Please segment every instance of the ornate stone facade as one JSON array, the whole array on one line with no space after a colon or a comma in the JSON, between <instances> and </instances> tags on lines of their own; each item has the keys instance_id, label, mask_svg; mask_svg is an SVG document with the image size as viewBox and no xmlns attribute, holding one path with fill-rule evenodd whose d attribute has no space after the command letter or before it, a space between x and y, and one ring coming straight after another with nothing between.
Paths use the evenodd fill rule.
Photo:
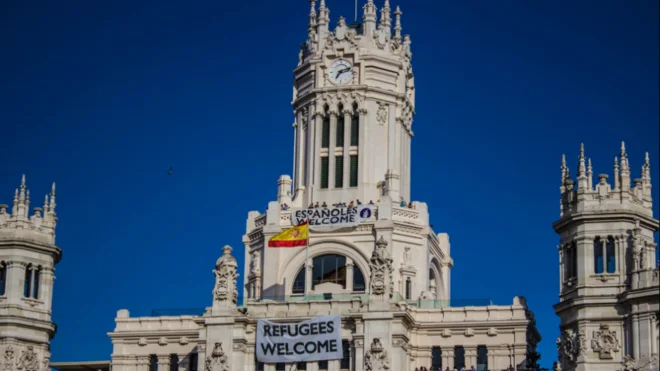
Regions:
<instances>
[{"instance_id":1,"label":"ornate stone facade","mask_svg":"<svg viewBox=\"0 0 660 371\"><path fill-rule=\"evenodd\" d=\"M615 158L613 184L608 183L609 175L600 174L598 184L592 185L593 172L591 162L586 156L584 146L579 149L577 181L572 179L564 156L561 167L561 201L560 220L553 225L561 240L559 247L561 291L559 303L555 305L556 314L561 318L562 337L557 340L559 357L558 368L571 371L636 369L640 370L657 369L658 342L658 327L655 319L660 307L658 275L653 234L659 229L659 221L653 217L649 158L647 154L642 167L640 177L631 184L631 171L626 146L622 143L619 156Z\"/></svg>"},{"instance_id":2,"label":"ornate stone facade","mask_svg":"<svg viewBox=\"0 0 660 371\"><path fill-rule=\"evenodd\" d=\"M55 334L55 326L51 320L52 297L54 277L54 267L61 259L61 249L55 245L55 229L57 221L55 210L55 183L51 188L50 193L46 195L43 207L35 207L30 215L30 191L27 187L24 175L19 186L15 191L11 213L7 211L8 205L0 205L0 358L0 370L47 371L50 358L50 340Z\"/></svg>"}]
</instances>

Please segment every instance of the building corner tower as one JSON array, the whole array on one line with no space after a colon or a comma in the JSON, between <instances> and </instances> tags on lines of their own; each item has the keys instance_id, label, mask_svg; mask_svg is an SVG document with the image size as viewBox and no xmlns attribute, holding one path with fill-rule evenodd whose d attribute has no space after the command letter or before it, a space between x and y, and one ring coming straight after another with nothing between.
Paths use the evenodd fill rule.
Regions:
<instances>
[{"instance_id":1,"label":"building corner tower","mask_svg":"<svg viewBox=\"0 0 660 371\"><path fill-rule=\"evenodd\" d=\"M560 302L554 306L556 313L560 318L560 336L557 340L559 365L562 370L579 371L635 370L657 369L658 341L659 281L654 233L659 230L659 221L653 217L649 156L647 152L640 177L631 181L631 171L625 146L622 142L620 156L614 158L613 184L608 183L608 174L598 174L598 182L594 185L591 160L585 156L584 145L580 149L576 181L572 179L565 158L562 158L561 205L560 219L552 225L560 237L559 251L560 271Z\"/></svg>"},{"instance_id":2,"label":"building corner tower","mask_svg":"<svg viewBox=\"0 0 660 371\"><path fill-rule=\"evenodd\" d=\"M54 267L61 258L61 249L55 245L55 229L57 221L55 210L55 184L53 183L50 194L46 195L43 207L35 207L29 216L30 193L26 186L25 176L23 176L20 187L15 191L11 213L8 210L8 205L0 205L0 352L3 356L4 369L14 370L39 371L49 369L50 352L49 345L56 332L56 326L51 319L52 298L54 277Z\"/></svg>"}]
</instances>

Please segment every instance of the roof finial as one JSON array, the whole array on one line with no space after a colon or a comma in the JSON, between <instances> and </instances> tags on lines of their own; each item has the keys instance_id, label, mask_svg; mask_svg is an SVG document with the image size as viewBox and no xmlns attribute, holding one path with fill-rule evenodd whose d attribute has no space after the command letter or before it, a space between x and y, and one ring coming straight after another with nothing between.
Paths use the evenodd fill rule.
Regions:
<instances>
[{"instance_id":1,"label":"roof finial","mask_svg":"<svg viewBox=\"0 0 660 371\"><path fill-rule=\"evenodd\" d=\"M619 166L618 159L615 155L614 160L614 188L615 190L619 189L620 185L620 181Z\"/></svg>"},{"instance_id":2,"label":"roof finial","mask_svg":"<svg viewBox=\"0 0 660 371\"><path fill-rule=\"evenodd\" d=\"M366 35L371 36L375 28L377 18L376 13L377 9L373 1L374 0L368 0L366 4L363 7L363 17L364 29L363 34Z\"/></svg>"},{"instance_id":3,"label":"roof finial","mask_svg":"<svg viewBox=\"0 0 660 371\"><path fill-rule=\"evenodd\" d=\"M590 157L588 160L587 173L587 181L588 181L587 185L589 190L593 190L593 172L592 165Z\"/></svg>"},{"instance_id":4,"label":"roof finial","mask_svg":"<svg viewBox=\"0 0 660 371\"><path fill-rule=\"evenodd\" d=\"M395 12L394 11L395 17L395 25L394 29L395 33L394 36L394 40L398 43L400 43L402 39L401 31L402 31L401 21L401 17L402 13L399 6L397 6Z\"/></svg>"},{"instance_id":5,"label":"roof finial","mask_svg":"<svg viewBox=\"0 0 660 371\"><path fill-rule=\"evenodd\" d=\"M588 184L587 179L586 170L584 144L582 143L580 147L580 151L578 169L577 177L578 183L578 189L582 189L586 188Z\"/></svg>"},{"instance_id":6,"label":"roof finial","mask_svg":"<svg viewBox=\"0 0 660 371\"><path fill-rule=\"evenodd\" d=\"M625 146L625 142L622 141L621 145L620 164L620 182L621 190L625 192L629 190L631 185L630 178L630 169L628 160Z\"/></svg>"},{"instance_id":7,"label":"roof finial","mask_svg":"<svg viewBox=\"0 0 660 371\"><path fill-rule=\"evenodd\" d=\"M22 176L19 194L19 202L21 202L25 201L26 180L24 173Z\"/></svg>"},{"instance_id":8,"label":"roof finial","mask_svg":"<svg viewBox=\"0 0 660 371\"><path fill-rule=\"evenodd\" d=\"M43 208L44 218L45 218L49 210L48 207L49 206L48 195L45 195L44 204Z\"/></svg>"},{"instance_id":9,"label":"roof finial","mask_svg":"<svg viewBox=\"0 0 660 371\"><path fill-rule=\"evenodd\" d=\"M383 7L381 10L380 27L382 27L387 31L385 32L389 35L391 27L391 10L389 0L385 0Z\"/></svg>"},{"instance_id":10,"label":"roof finial","mask_svg":"<svg viewBox=\"0 0 660 371\"><path fill-rule=\"evenodd\" d=\"M55 205L56 207L55 198L55 182L53 182L51 191L50 196L50 200L49 211L54 214L55 212Z\"/></svg>"}]
</instances>

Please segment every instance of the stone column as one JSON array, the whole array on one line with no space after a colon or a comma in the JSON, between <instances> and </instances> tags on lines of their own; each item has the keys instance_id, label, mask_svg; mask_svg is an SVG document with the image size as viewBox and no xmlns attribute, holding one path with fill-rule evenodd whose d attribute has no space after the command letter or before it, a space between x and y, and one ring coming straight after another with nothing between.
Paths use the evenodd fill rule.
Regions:
<instances>
[{"instance_id":1,"label":"stone column","mask_svg":"<svg viewBox=\"0 0 660 371\"><path fill-rule=\"evenodd\" d=\"M455 350L452 348L446 350L442 349L443 359L443 367L447 368L448 366L451 371L455 366L454 358L455 356ZM446 357L446 362L445 362L444 358ZM446 352L446 356L445 355Z\"/></svg>"},{"instance_id":2,"label":"stone column","mask_svg":"<svg viewBox=\"0 0 660 371\"><path fill-rule=\"evenodd\" d=\"M170 367L171 359L169 354L159 354L157 355L158 363L158 371L170 371Z\"/></svg>"},{"instance_id":3,"label":"stone column","mask_svg":"<svg viewBox=\"0 0 660 371\"><path fill-rule=\"evenodd\" d=\"M353 124L352 119L352 107L345 107L343 114L344 114L344 145L343 149L344 167L343 171L344 179L344 188L348 188L350 183L350 155L352 124Z\"/></svg>"},{"instance_id":4,"label":"stone column","mask_svg":"<svg viewBox=\"0 0 660 371\"><path fill-rule=\"evenodd\" d=\"M477 353L476 347L465 347L465 367L469 369L474 365L476 369L476 351Z\"/></svg>"},{"instance_id":5,"label":"stone column","mask_svg":"<svg viewBox=\"0 0 660 371\"><path fill-rule=\"evenodd\" d=\"M197 348L198 348L197 355L197 362L196 369L199 371L205 371L206 351L206 341L204 340L199 340ZM212 352L212 349L208 350Z\"/></svg>"},{"instance_id":6,"label":"stone column","mask_svg":"<svg viewBox=\"0 0 660 371\"><path fill-rule=\"evenodd\" d=\"M353 339L353 356L351 361L353 366L353 371L364 371L364 357L365 351L364 346L364 342L363 338ZM310 370L308 365L307 371L313 371L315 370ZM356 327L361 327L358 323Z\"/></svg>"},{"instance_id":7,"label":"stone column","mask_svg":"<svg viewBox=\"0 0 660 371\"><path fill-rule=\"evenodd\" d=\"M495 356L494 352L490 349L488 349L487 356L487 368L488 370L495 369Z\"/></svg>"},{"instance_id":8,"label":"stone column","mask_svg":"<svg viewBox=\"0 0 660 371\"><path fill-rule=\"evenodd\" d=\"M649 316L649 331L651 339L650 341L651 343L651 348L652 354L657 354L659 353L658 349L658 345L656 337L657 336L656 329L656 324L657 318L655 313L651 313Z\"/></svg>"},{"instance_id":9,"label":"stone column","mask_svg":"<svg viewBox=\"0 0 660 371\"><path fill-rule=\"evenodd\" d=\"M50 312L52 308L52 302L53 294L54 286L53 288L55 278L54 274L54 269L49 267L42 267L40 274L40 278L39 299L45 303L45 308Z\"/></svg>"},{"instance_id":10,"label":"stone column","mask_svg":"<svg viewBox=\"0 0 660 371\"><path fill-rule=\"evenodd\" d=\"M7 262L6 287L5 296L7 297L9 303L20 303L20 298L23 296L22 287L24 280L25 271L24 270L26 265L18 262L11 261Z\"/></svg>"},{"instance_id":11,"label":"stone column","mask_svg":"<svg viewBox=\"0 0 660 371\"><path fill-rule=\"evenodd\" d=\"M329 142L328 155L329 159L328 174L328 189L332 189L335 188L335 152L336 142L337 120L338 112L330 110L329 112L330 116L329 125L330 128L329 133Z\"/></svg>"},{"instance_id":12,"label":"stone column","mask_svg":"<svg viewBox=\"0 0 660 371\"><path fill-rule=\"evenodd\" d=\"M319 132L322 128L322 123L323 117L322 112L316 112L314 125L311 125L309 132L309 143L310 145L308 151L310 161L308 161L307 168L308 169L307 174L309 187L306 191L309 196L309 203L315 202L314 201L315 194L314 193L319 186L320 178L320 158L321 136Z\"/></svg>"},{"instance_id":13,"label":"stone column","mask_svg":"<svg viewBox=\"0 0 660 371\"><path fill-rule=\"evenodd\" d=\"M364 150L366 139L368 138L369 132L368 126L366 121L367 109L359 109L359 123L358 148L357 152L358 158L358 173L357 182L359 186L363 177L365 170L369 165L369 156L359 155L364 153L363 148ZM376 201L375 193L370 193L368 197L364 189L361 198L364 203L368 203L370 201L366 198L372 199L375 203Z\"/></svg>"},{"instance_id":14,"label":"stone column","mask_svg":"<svg viewBox=\"0 0 660 371\"><path fill-rule=\"evenodd\" d=\"M638 360L640 355L639 338L640 326L639 321L639 317L637 314L632 314L632 337L633 359ZM633 313L637 311L636 305L634 305Z\"/></svg>"},{"instance_id":15,"label":"stone column","mask_svg":"<svg viewBox=\"0 0 660 371\"><path fill-rule=\"evenodd\" d=\"M348 258L346 258L346 290L349 292L353 292L353 285L354 263L352 259Z\"/></svg>"},{"instance_id":16,"label":"stone column","mask_svg":"<svg viewBox=\"0 0 660 371\"><path fill-rule=\"evenodd\" d=\"M138 356L137 359L137 371L149 371L150 360L149 356Z\"/></svg>"},{"instance_id":17,"label":"stone column","mask_svg":"<svg viewBox=\"0 0 660 371\"><path fill-rule=\"evenodd\" d=\"M558 247L559 257L559 279L560 277L559 284L559 293L563 292L563 284L565 280L564 273L564 254L563 245L559 245Z\"/></svg>"},{"instance_id":18,"label":"stone column","mask_svg":"<svg viewBox=\"0 0 660 371\"><path fill-rule=\"evenodd\" d=\"M313 260L311 256L308 262L307 263L307 267L308 267L305 272L305 293L310 294L312 291L312 282L313 264Z\"/></svg>"}]
</instances>

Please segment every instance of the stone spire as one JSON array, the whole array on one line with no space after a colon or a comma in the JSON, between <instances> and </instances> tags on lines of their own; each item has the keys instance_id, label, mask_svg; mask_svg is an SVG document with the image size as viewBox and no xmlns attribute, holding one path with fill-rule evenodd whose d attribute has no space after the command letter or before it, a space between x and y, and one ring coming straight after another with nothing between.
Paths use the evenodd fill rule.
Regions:
<instances>
[{"instance_id":1,"label":"stone spire","mask_svg":"<svg viewBox=\"0 0 660 371\"><path fill-rule=\"evenodd\" d=\"M50 196L50 201L49 210L51 214L55 215L55 209L56 205L55 200L55 190L56 186L54 181L52 184L52 186Z\"/></svg>"},{"instance_id":2,"label":"stone spire","mask_svg":"<svg viewBox=\"0 0 660 371\"><path fill-rule=\"evenodd\" d=\"M619 168L618 159L615 155L614 160L614 188L615 190L619 190L620 188L620 177Z\"/></svg>"},{"instance_id":3,"label":"stone spire","mask_svg":"<svg viewBox=\"0 0 660 371\"><path fill-rule=\"evenodd\" d=\"M578 167L577 179L578 185L578 190L583 190L587 188L588 182L586 171L586 167L585 160L586 160L584 148L584 144L581 144L580 151Z\"/></svg>"},{"instance_id":4,"label":"stone spire","mask_svg":"<svg viewBox=\"0 0 660 371\"><path fill-rule=\"evenodd\" d=\"M641 177L643 188L643 196L650 199L652 195L651 192L652 187L651 180L651 174L649 154L647 151L645 154L645 162L642 168L642 172Z\"/></svg>"},{"instance_id":5,"label":"stone spire","mask_svg":"<svg viewBox=\"0 0 660 371\"><path fill-rule=\"evenodd\" d=\"M620 183L621 191L626 192L630 190L631 179L630 178L630 169L628 160L625 146L625 142L622 141L621 147L620 160Z\"/></svg>"},{"instance_id":6,"label":"stone spire","mask_svg":"<svg viewBox=\"0 0 660 371\"><path fill-rule=\"evenodd\" d=\"M394 37L393 39L399 44L400 44L402 40L402 36L401 32L402 30L401 21L401 17L402 13L399 6L397 6L395 12L394 11L395 17Z\"/></svg>"},{"instance_id":7,"label":"stone spire","mask_svg":"<svg viewBox=\"0 0 660 371\"><path fill-rule=\"evenodd\" d=\"M317 21L319 29L318 33L324 37L328 30L330 21L329 16L330 12L328 8L326 7L325 0L320 0L319 5L318 19Z\"/></svg>"},{"instance_id":8,"label":"stone spire","mask_svg":"<svg viewBox=\"0 0 660 371\"><path fill-rule=\"evenodd\" d=\"M376 14L377 9L373 1L374 0L368 0L366 4L363 7L363 15L364 31L364 35L371 36L376 28L377 15Z\"/></svg>"},{"instance_id":9,"label":"stone spire","mask_svg":"<svg viewBox=\"0 0 660 371\"><path fill-rule=\"evenodd\" d=\"M587 186L589 191L592 191L593 189L593 172L592 165L590 157L588 160L587 171Z\"/></svg>"},{"instance_id":10,"label":"stone spire","mask_svg":"<svg viewBox=\"0 0 660 371\"><path fill-rule=\"evenodd\" d=\"M21 220L26 220L28 216L28 212L29 199L26 203L26 193L27 189L26 184L26 178L24 174L23 174L21 179L21 183L19 187L15 192L12 212L12 216L16 219Z\"/></svg>"},{"instance_id":11,"label":"stone spire","mask_svg":"<svg viewBox=\"0 0 660 371\"><path fill-rule=\"evenodd\" d=\"M316 20L317 15L315 10L316 6L316 0L310 0L310 9L309 18L310 18L308 26L308 40L307 42L309 47L313 47L313 43L315 42L316 36L316 29L317 25Z\"/></svg>"},{"instance_id":12,"label":"stone spire","mask_svg":"<svg viewBox=\"0 0 660 371\"><path fill-rule=\"evenodd\" d=\"M385 0L383 8L381 8L381 14L379 28L383 28L388 35L391 33L391 10L389 0Z\"/></svg>"}]
</instances>

